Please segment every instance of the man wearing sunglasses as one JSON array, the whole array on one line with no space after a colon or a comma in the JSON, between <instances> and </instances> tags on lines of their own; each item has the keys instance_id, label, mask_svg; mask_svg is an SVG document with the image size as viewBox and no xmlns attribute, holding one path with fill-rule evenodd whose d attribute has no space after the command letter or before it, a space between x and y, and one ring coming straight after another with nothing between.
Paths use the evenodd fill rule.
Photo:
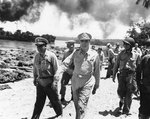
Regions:
<instances>
[{"instance_id":1,"label":"man wearing sunglasses","mask_svg":"<svg viewBox=\"0 0 150 119\"><path fill-rule=\"evenodd\" d=\"M71 82L73 94L73 99L75 107L76 115L76 119L83 119L85 115L85 113L87 106L88 102L91 92L94 94L99 87L100 73L99 61L98 54L96 51L91 49L90 46L90 42L92 38L92 36L88 33L82 33L78 35L78 39L80 43L80 48L78 49L70 55L63 61L64 67L63 69L66 70L73 62L74 66L73 75L71 79ZM94 91L91 90L93 89Z\"/></svg>"},{"instance_id":2,"label":"man wearing sunglasses","mask_svg":"<svg viewBox=\"0 0 150 119\"><path fill-rule=\"evenodd\" d=\"M34 81L33 82L36 87L36 102L35 102L33 114L31 119L39 119L40 115L42 111L46 100L46 97L47 95L51 103L53 108L57 115L55 116L57 117L62 115L62 107L59 98L58 99L57 83L59 79L58 78L58 69L59 67L57 58L55 54L50 51L48 51L46 47L47 47L48 41L48 40L42 37L37 37L35 40L35 44L37 48L38 53L36 55L34 59L33 70Z\"/></svg>"}]
</instances>

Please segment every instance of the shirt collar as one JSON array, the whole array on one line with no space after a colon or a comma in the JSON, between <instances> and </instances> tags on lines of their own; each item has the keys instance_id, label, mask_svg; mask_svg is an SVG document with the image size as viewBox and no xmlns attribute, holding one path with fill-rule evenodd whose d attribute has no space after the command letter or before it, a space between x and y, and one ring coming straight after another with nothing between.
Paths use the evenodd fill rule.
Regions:
<instances>
[{"instance_id":1,"label":"shirt collar","mask_svg":"<svg viewBox=\"0 0 150 119\"><path fill-rule=\"evenodd\" d=\"M45 55L40 55L39 53L40 57L45 58L49 57L48 56L48 51L46 50L44 54Z\"/></svg>"},{"instance_id":2,"label":"shirt collar","mask_svg":"<svg viewBox=\"0 0 150 119\"><path fill-rule=\"evenodd\" d=\"M85 52L81 49L80 48L80 53L83 55L90 55L91 49L89 48L87 52Z\"/></svg>"}]
</instances>

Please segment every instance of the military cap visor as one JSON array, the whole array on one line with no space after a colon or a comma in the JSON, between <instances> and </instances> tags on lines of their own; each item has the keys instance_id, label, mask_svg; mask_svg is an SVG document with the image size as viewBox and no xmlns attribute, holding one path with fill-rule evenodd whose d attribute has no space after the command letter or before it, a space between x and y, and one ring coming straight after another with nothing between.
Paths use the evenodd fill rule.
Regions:
<instances>
[{"instance_id":1,"label":"military cap visor","mask_svg":"<svg viewBox=\"0 0 150 119\"><path fill-rule=\"evenodd\" d=\"M78 39L81 40L91 40L92 38L92 36L88 33L82 33L78 35Z\"/></svg>"},{"instance_id":2,"label":"military cap visor","mask_svg":"<svg viewBox=\"0 0 150 119\"><path fill-rule=\"evenodd\" d=\"M131 45L129 42L125 41L123 41L124 44Z\"/></svg>"},{"instance_id":3,"label":"military cap visor","mask_svg":"<svg viewBox=\"0 0 150 119\"><path fill-rule=\"evenodd\" d=\"M68 40L70 41L66 41L66 44L74 44L76 42L73 40Z\"/></svg>"},{"instance_id":4,"label":"military cap visor","mask_svg":"<svg viewBox=\"0 0 150 119\"><path fill-rule=\"evenodd\" d=\"M35 45L47 45L48 44L48 40L42 37L37 37L35 40Z\"/></svg>"}]
</instances>

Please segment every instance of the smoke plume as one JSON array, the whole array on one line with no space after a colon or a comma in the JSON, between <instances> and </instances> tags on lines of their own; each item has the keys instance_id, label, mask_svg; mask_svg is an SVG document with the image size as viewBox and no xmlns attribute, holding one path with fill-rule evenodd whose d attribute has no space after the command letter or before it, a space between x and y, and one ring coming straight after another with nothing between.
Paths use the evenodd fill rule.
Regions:
<instances>
[{"instance_id":1,"label":"smoke plume","mask_svg":"<svg viewBox=\"0 0 150 119\"><path fill-rule=\"evenodd\" d=\"M45 5L45 3L47 4L56 6L58 9L59 16L60 18L62 14L64 15L65 14L69 21L69 27L67 27L71 30L73 30L79 26L87 26L87 24L92 23L89 21L93 20L97 22L98 22L98 26L101 30L103 33L103 37L106 38L115 30L117 24L113 24L113 22L117 20L119 22L114 22L116 23L120 23L124 25L129 26L130 24L139 20L139 18L147 19L149 15L149 11L143 7L144 6L138 4L137 6L136 1L138 0L85 0L1 0L0 3L0 21L17 21L24 20L30 23L34 23L40 20L43 9ZM84 17L87 15L89 17Z\"/></svg>"}]
</instances>

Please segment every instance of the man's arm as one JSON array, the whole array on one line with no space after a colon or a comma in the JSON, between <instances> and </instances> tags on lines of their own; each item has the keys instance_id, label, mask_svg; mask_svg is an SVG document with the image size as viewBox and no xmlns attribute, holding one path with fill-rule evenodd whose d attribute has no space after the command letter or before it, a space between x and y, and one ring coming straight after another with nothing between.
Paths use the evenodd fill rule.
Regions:
<instances>
[{"instance_id":1,"label":"man's arm","mask_svg":"<svg viewBox=\"0 0 150 119\"><path fill-rule=\"evenodd\" d=\"M93 75L95 78L95 83L94 88L92 93L95 94L96 90L99 88L100 78L100 64L98 55L97 54L96 59L94 63L94 68Z\"/></svg>"},{"instance_id":2,"label":"man's arm","mask_svg":"<svg viewBox=\"0 0 150 119\"><path fill-rule=\"evenodd\" d=\"M59 80L59 69L60 69L57 57L56 56L53 52L51 55L51 61L53 66L54 76L54 80L57 81Z\"/></svg>"},{"instance_id":3,"label":"man's arm","mask_svg":"<svg viewBox=\"0 0 150 119\"><path fill-rule=\"evenodd\" d=\"M73 63L73 59L75 52L74 52L71 54L66 58L65 59L62 63L62 70L65 71L69 70L71 68L69 68Z\"/></svg>"},{"instance_id":4,"label":"man's arm","mask_svg":"<svg viewBox=\"0 0 150 119\"><path fill-rule=\"evenodd\" d=\"M36 86L38 82L37 81L38 73L37 75L37 70L35 66L36 60L36 56L35 56L33 64L33 79L34 77L33 82L35 86Z\"/></svg>"},{"instance_id":5,"label":"man's arm","mask_svg":"<svg viewBox=\"0 0 150 119\"><path fill-rule=\"evenodd\" d=\"M136 79L138 87L140 86L141 79L142 73L143 68L142 70L143 66L143 65L145 61L145 60L146 59L142 58L140 63L137 64L136 73Z\"/></svg>"},{"instance_id":6,"label":"man's arm","mask_svg":"<svg viewBox=\"0 0 150 119\"><path fill-rule=\"evenodd\" d=\"M112 77L113 82L115 82L116 74L118 71L119 66L120 54L119 54L116 59L113 69L113 79Z\"/></svg>"}]
</instances>

